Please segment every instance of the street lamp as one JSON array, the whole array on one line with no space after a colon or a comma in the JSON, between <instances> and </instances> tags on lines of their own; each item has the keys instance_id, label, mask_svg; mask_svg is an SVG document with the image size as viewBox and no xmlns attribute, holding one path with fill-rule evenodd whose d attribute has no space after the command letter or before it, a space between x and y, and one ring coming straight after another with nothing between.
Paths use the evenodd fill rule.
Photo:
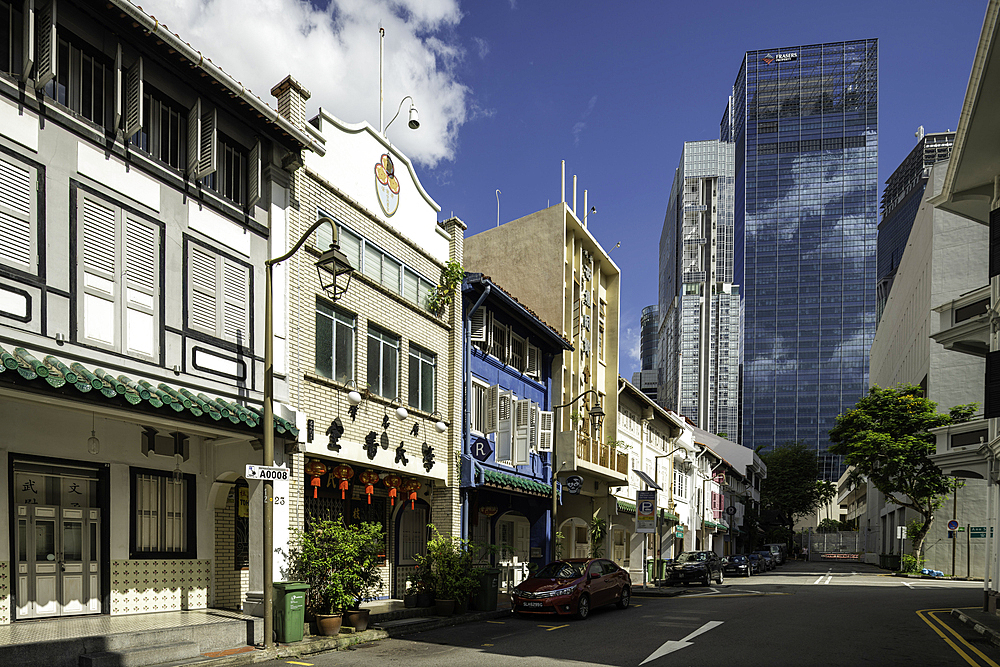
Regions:
<instances>
[{"instance_id":1,"label":"street lamp","mask_svg":"<svg viewBox=\"0 0 1000 667\"><path fill-rule=\"evenodd\" d=\"M332 242L329 249L322 253L316 264L320 277L320 284L333 300L339 299L347 289L353 267L344 253L339 250L339 234L335 221L322 215L302 236L289 252L279 257L265 260L265 340L264 363L264 412L263 465L271 467L274 463L273 384L273 317L272 274L273 266L286 260L299 250L309 236L325 223L332 226ZM273 481L265 478L263 504L263 597L264 645L265 649L273 648L272 624L273 596L272 570L273 566ZM332 274L332 282L328 285L321 274L325 270ZM345 275L349 281L342 287L338 288L337 283L338 278Z\"/></svg>"},{"instance_id":2,"label":"street lamp","mask_svg":"<svg viewBox=\"0 0 1000 667\"><path fill-rule=\"evenodd\" d=\"M661 511L657 508L656 535L656 551L653 557L658 560L662 557L662 541L660 528L661 526ZM684 446L680 446L665 454L654 456L654 480L658 485L658 466L656 462L659 458L664 458L671 457L674 453L684 450L686 459L687 450ZM672 478L665 481L670 490L668 497L668 511L673 511L672 486ZM670 466L671 471L673 466Z\"/></svg>"},{"instance_id":3,"label":"street lamp","mask_svg":"<svg viewBox=\"0 0 1000 667\"><path fill-rule=\"evenodd\" d=\"M595 405L589 411L589 417L591 421L593 431L599 432L603 423L605 415L599 400L599 395L593 388L585 391L567 403L553 407L553 424L559 424L557 411L561 408L569 407L591 392L598 397ZM556 449L554 445L551 453L552 459L552 482L551 539L550 544L551 560L555 560L555 546L557 527L557 475L558 471L556 453Z\"/></svg>"}]
</instances>

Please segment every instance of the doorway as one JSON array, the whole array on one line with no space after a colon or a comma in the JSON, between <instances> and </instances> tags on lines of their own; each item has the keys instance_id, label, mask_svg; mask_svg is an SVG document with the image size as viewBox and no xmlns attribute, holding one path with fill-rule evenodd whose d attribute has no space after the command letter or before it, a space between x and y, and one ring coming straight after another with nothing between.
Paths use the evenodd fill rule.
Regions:
<instances>
[{"instance_id":1,"label":"doorway","mask_svg":"<svg viewBox=\"0 0 1000 667\"><path fill-rule=\"evenodd\" d=\"M15 546L15 620L101 613L101 561L102 557L101 530L101 511L98 500L98 470L54 465L43 465L14 461L14 504L16 516Z\"/></svg>"}]
</instances>

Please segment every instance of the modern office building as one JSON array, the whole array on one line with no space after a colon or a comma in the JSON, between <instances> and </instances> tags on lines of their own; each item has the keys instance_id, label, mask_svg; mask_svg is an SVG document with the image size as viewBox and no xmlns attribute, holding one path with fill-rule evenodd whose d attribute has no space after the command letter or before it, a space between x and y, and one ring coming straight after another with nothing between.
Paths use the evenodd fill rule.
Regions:
<instances>
[{"instance_id":1,"label":"modern office building","mask_svg":"<svg viewBox=\"0 0 1000 667\"><path fill-rule=\"evenodd\" d=\"M823 478L836 481L843 470L840 458L827 454L829 430L838 414L852 406L867 390L867 355L875 325L875 261L878 203L877 159L878 40L868 39L746 52L722 121L720 138L735 145L735 281L742 286L742 444L753 449L801 440L818 448Z\"/></svg>"},{"instance_id":2,"label":"modern office building","mask_svg":"<svg viewBox=\"0 0 1000 667\"><path fill-rule=\"evenodd\" d=\"M659 308L657 303L643 308L640 321L640 370L633 373L632 384L640 389L648 397L656 403L658 391L657 353L659 330Z\"/></svg>"},{"instance_id":3,"label":"modern office building","mask_svg":"<svg viewBox=\"0 0 1000 667\"><path fill-rule=\"evenodd\" d=\"M666 409L675 410L703 429L737 439L739 430L739 287L733 284L734 270L733 143L711 140L685 143L675 177L661 235L660 271L661 275L660 309L665 315L661 329L665 385L662 395ZM672 277L664 278L666 272L676 272Z\"/></svg>"},{"instance_id":4,"label":"modern office building","mask_svg":"<svg viewBox=\"0 0 1000 667\"><path fill-rule=\"evenodd\" d=\"M922 127L917 130L918 143L888 179L882 197L882 220L879 224L877 242L877 275L876 326L881 319L918 210L921 206L931 168L935 163L949 159L955 136L954 132L925 134Z\"/></svg>"}]
</instances>

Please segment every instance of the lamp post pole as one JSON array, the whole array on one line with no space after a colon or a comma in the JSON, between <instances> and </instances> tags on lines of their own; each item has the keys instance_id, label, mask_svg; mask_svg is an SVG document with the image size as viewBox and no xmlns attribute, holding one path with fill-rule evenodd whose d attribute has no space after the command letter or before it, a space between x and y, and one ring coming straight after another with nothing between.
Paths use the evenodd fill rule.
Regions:
<instances>
[{"instance_id":1,"label":"lamp post pole","mask_svg":"<svg viewBox=\"0 0 1000 667\"><path fill-rule=\"evenodd\" d=\"M330 224L332 228L332 244L330 250L324 253L316 264L323 267L332 268L334 276L333 291L336 296L336 276L350 272L350 264L339 250L336 222L327 217L320 217L302 236L290 251L279 257L265 260L265 324L263 414L264 433L263 442L263 466L274 466L273 381L273 297L272 274L274 265L283 262L297 252L311 234L323 224ZM273 602L273 481L265 478L263 500L263 618L264 646L266 650L273 648L274 644L272 624Z\"/></svg>"},{"instance_id":2,"label":"lamp post pole","mask_svg":"<svg viewBox=\"0 0 1000 667\"><path fill-rule=\"evenodd\" d=\"M556 442L553 442L552 457L552 471L551 490L552 496L551 519L551 541L550 546L551 560L556 560L557 511L558 507L557 490L557 475L559 471ZM558 410L572 405L588 394L593 393L598 399L594 407L589 412L593 430L599 430L605 415L599 401L599 394L593 388L585 391L567 403L553 407L553 420L554 428L558 428Z\"/></svg>"}]
</instances>

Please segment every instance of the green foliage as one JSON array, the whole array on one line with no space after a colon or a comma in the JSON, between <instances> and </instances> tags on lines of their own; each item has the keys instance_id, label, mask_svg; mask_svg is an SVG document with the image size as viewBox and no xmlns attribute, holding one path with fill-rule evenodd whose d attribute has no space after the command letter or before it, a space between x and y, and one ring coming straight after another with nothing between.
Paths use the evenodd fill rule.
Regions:
<instances>
[{"instance_id":1,"label":"green foliage","mask_svg":"<svg viewBox=\"0 0 1000 667\"><path fill-rule=\"evenodd\" d=\"M903 554L901 557L900 567L899 572L906 573L912 573L919 572L922 568L924 561L917 558L916 556L908 554Z\"/></svg>"},{"instance_id":2,"label":"green foliage","mask_svg":"<svg viewBox=\"0 0 1000 667\"><path fill-rule=\"evenodd\" d=\"M557 531L555 534L556 543L555 541L555 559L562 559L563 547L563 541L565 537L563 533Z\"/></svg>"},{"instance_id":3,"label":"green foliage","mask_svg":"<svg viewBox=\"0 0 1000 667\"><path fill-rule=\"evenodd\" d=\"M434 535L428 542L426 555L414 555L420 575L418 580L425 590L433 590L439 600L464 600L479 586L479 578L473 566L475 554L479 552L479 546L469 541L447 535L442 535L435 526L431 524Z\"/></svg>"},{"instance_id":4,"label":"green foliage","mask_svg":"<svg viewBox=\"0 0 1000 667\"><path fill-rule=\"evenodd\" d=\"M790 536L792 526L796 517L809 515L825 504L835 494L835 488L827 482L818 481L819 475L819 467L816 451L802 442L792 442L779 446L760 455L767 467L767 475L761 482L761 503L764 508L778 512L784 516Z\"/></svg>"},{"instance_id":5,"label":"green foliage","mask_svg":"<svg viewBox=\"0 0 1000 667\"><path fill-rule=\"evenodd\" d=\"M372 599L382 586L379 568L384 541L382 526L377 523L363 523L347 526L340 520L312 520L308 530L293 532L287 553L279 549L286 559L286 567L280 570L285 580L306 582L311 586L306 597L306 610L309 615L338 613L356 607L360 602Z\"/></svg>"},{"instance_id":6,"label":"green foliage","mask_svg":"<svg viewBox=\"0 0 1000 667\"><path fill-rule=\"evenodd\" d=\"M438 286L429 291L426 302L427 308L436 315L440 316L453 301L464 278L464 270L461 264L453 260L449 260L442 271Z\"/></svg>"},{"instance_id":7,"label":"green foliage","mask_svg":"<svg viewBox=\"0 0 1000 667\"><path fill-rule=\"evenodd\" d=\"M819 524L815 532L823 533L842 532L853 531L853 527L847 522L837 520L829 518L824 518Z\"/></svg>"},{"instance_id":8,"label":"green foliage","mask_svg":"<svg viewBox=\"0 0 1000 667\"><path fill-rule=\"evenodd\" d=\"M591 558L599 558L603 557L603 544L606 533L606 522L604 518L598 516L594 516L589 524Z\"/></svg>"},{"instance_id":9,"label":"green foliage","mask_svg":"<svg viewBox=\"0 0 1000 667\"><path fill-rule=\"evenodd\" d=\"M829 452L844 456L856 483L865 478L892 503L915 510L924 518L912 535L914 552L919 559L922 552L923 541L933 521L935 511L941 507L945 495L955 487L954 479L944 475L929 457L935 452L935 437L928 430L971 418L976 408L975 404L954 407L949 414L937 413L937 404L923 397L922 389L912 385L898 385L892 388L872 387L867 395L858 401L854 408L838 416L830 437L833 444Z\"/></svg>"}]
</instances>

